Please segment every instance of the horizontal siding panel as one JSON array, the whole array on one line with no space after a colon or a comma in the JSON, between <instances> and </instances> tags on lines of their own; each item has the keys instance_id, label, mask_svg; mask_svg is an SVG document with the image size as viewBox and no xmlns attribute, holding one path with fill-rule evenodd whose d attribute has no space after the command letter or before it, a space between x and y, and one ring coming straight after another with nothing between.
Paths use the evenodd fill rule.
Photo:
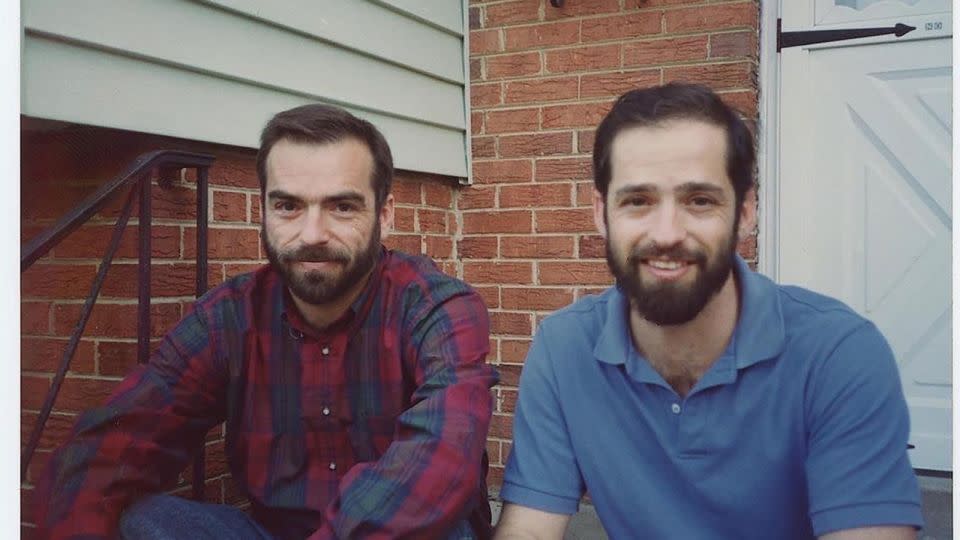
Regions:
<instances>
[{"instance_id":1,"label":"horizontal siding panel","mask_svg":"<svg viewBox=\"0 0 960 540\"><path fill-rule=\"evenodd\" d=\"M463 17L462 6L460 2L448 0L370 0L376 3L388 6L394 9L408 14L412 16L429 22L443 28L456 35L463 35Z\"/></svg>"},{"instance_id":2,"label":"horizontal siding panel","mask_svg":"<svg viewBox=\"0 0 960 540\"><path fill-rule=\"evenodd\" d=\"M207 4L217 6L300 32L453 82L465 83L462 49L462 27L461 4L456 1L440 0L418 1L411 7L399 9L440 25L447 31L441 30L367 0L285 0L278 2L266 2L262 0L197 0ZM447 26L453 19L456 15L456 28Z\"/></svg>"},{"instance_id":3,"label":"horizontal siding panel","mask_svg":"<svg viewBox=\"0 0 960 540\"><path fill-rule=\"evenodd\" d=\"M144 57L167 64L274 87L283 91L308 95L377 112L384 112L454 128L466 129L462 85L448 83L312 38L193 2L145 0L82 1L34 0L24 4L24 25L28 32L35 32ZM156 31L144 31L146 26Z\"/></svg>"},{"instance_id":4,"label":"horizontal siding panel","mask_svg":"<svg viewBox=\"0 0 960 540\"><path fill-rule=\"evenodd\" d=\"M21 78L21 112L26 115L91 125L110 127L255 148L263 125L276 112L307 103L319 101L318 96L287 92L239 80L226 79L194 70L189 70L28 34L24 39ZM354 113L371 121L381 129L391 146L397 168L467 178L467 166L463 131L436 126L347 106Z\"/></svg>"}]
</instances>

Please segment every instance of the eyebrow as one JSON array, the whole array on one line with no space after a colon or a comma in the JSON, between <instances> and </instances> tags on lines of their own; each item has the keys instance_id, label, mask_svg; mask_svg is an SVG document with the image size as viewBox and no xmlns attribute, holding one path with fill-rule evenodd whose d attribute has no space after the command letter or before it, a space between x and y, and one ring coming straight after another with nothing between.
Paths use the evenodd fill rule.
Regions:
<instances>
[{"instance_id":1,"label":"eyebrow","mask_svg":"<svg viewBox=\"0 0 960 540\"><path fill-rule=\"evenodd\" d=\"M355 191L343 191L345 192L336 193L323 198L323 203L327 204L345 202L354 202L362 204L366 202L363 195ZM300 197L280 189L275 189L267 193L267 200L290 200L299 201L304 200Z\"/></svg>"},{"instance_id":2,"label":"eyebrow","mask_svg":"<svg viewBox=\"0 0 960 540\"><path fill-rule=\"evenodd\" d=\"M678 193L687 194L697 192L705 192L720 196L724 193L723 188L713 183L696 181L689 181L678 186L673 190ZM638 184L625 186L617 190L614 195L617 199L628 195L654 193L660 191L654 184L649 183Z\"/></svg>"}]
</instances>

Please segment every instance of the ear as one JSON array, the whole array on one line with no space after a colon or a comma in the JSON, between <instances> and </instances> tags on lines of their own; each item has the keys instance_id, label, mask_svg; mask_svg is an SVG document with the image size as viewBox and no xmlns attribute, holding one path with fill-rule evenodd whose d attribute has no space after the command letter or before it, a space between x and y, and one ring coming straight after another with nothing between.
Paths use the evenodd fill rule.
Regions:
<instances>
[{"instance_id":1,"label":"ear","mask_svg":"<svg viewBox=\"0 0 960 540\"><path fill-rule=\"evenodd\" d=\"M394 202L394 197L392 193L387 195L387 197L381 209L380 210L378 218L380 222L380 239L382 243L391 233L394 225L394 217L395 211Z\"/></svg>"},{"instance_id":2,"label":"ear","mask_svg":"<svg viewBox=\"0 0 960 540\"><path fill-rule=\"evenodd\" d=\"M738 239L742 241L752 235L756 228L757 222L757 191L755 187L751 187L745 194L741 206L738 233Z\"/></svg>"},{"instance_id":3,"label":"ear","mask_svg":"<svg viewBox=\"0 0 960 540\"><path fill-rule=\"evenodd\" d=\"M603 195L595 189L593 191L593 199L594 219L595 225L600 234L605 238L607 238L607 232L605 218L605 200Z\"/></svg>"}]
</instances>

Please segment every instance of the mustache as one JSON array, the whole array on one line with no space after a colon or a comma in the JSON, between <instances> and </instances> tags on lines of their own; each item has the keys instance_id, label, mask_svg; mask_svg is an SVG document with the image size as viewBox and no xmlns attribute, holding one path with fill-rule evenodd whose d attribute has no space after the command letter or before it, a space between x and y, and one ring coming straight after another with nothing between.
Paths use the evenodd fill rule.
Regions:
<instances>
[{"instance_id":1,"label":"mustache","mask_svg":"<svg viewBox=\"0 0 960 540\"><path fill-rule=\"evenodd\" d=\"M337 250L322 246L303 246L292 250L283 252L279 254L280 260L284 262L329 262L348 263L350 260L349 254L341 250Z\"/></svg>"},{"instance_id":2,"label":"mustache","mask_svg":"<svg viewBox=\"0 0 960 540\"><path fill-rule=\"evenodd\" d=\"M688 260L700 265L706 264L706 256L703 252L690 250L678 245L663 247L652 244L646 244L648 245L635 247L628 256L628 262L632 265L638 264L644 259L662 257L681 260Z\"/></svg>"}]
</instances>

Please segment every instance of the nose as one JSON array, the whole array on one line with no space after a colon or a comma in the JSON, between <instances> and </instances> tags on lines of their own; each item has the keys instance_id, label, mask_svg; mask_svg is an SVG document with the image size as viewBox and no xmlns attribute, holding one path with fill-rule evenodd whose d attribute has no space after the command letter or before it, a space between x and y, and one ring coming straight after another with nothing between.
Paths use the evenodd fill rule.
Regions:
<instances>
[{"instance_id":1,"label":"nose","mask_svg":"<svg viewBox=\"0 0 960 540\"><path fill-rule=\"evenodd\" d=\"M671 201L667 201L660 204L651 217L651 224L648 235L651 241L656 245L662 247L668 247L678 245L685 239L686 231L683 221L682 213L677 204Z\"/></svg>"},{"instance_id":2,"label":"nose","mask_svg":"<svg viewBox=\"0 0 960 540\"><path fill-rule=\"evenodd\" d=\"M304 221L300 233L300 240L303 245L319 245L326 244L331 239L331 232L328 214L318 207L311 206L305 214Z\"/></svg>"}]
</instances>

